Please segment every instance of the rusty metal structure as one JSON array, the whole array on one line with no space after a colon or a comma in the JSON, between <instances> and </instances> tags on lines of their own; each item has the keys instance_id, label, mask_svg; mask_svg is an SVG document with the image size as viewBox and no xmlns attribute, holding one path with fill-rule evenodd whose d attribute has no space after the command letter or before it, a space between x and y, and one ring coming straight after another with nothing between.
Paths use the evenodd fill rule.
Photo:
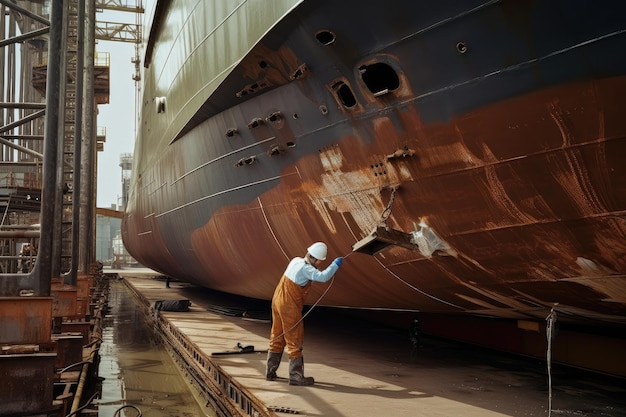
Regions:
<instances>
[{"instance_id":1,"label":"rusty metal structure","mask_svg":"<svg viewBox=\"0 0 626 417\"><path fill-rule=\"evenodd\" d=\"M314 286L309 299L325 306L412 312L419 316L423 331L538 356L546 355L545 318L554 311L564 332L572 330L554 360L624 376L626 369L615 369L615 355L625 347L622 335L626 322L626 125L622 113L626 84L626 43L625 6L620 2L478 0L445 2L284 0L268 2L157 2L145 52L140 129L134 154L133 179L123 226L124 244L137 261L171 277L231 293L268 300L290 258L303 255L310 242L326 241L330 257L350 255L331 284ZM613 358L605 363L587 363L588 356ZM588 348L586 341L600 339L603 347Z\"/></svg>"},{"instance_id":2,"label":"rusty metal structure","mask_svg":"<svg viewBox=\"0 0 626 417\"><path fill-rule=\"evenodd\" d=\"M22 43L19 49L20 63L9 59L6 82L2 90L8 98L3 116L2 170L4 174L3 191L3 256L4 274L0 275L0 344L2 348L0 363L3 375L0 412L4 414L51 415L78 407L82 391L80 381L73 391L57 371L72 364L81 363L85 376L94 355L83 356L83 346L90 341L90 289L94 281L85 267L78 275L78 258L80 250L85 261L89 260L87 235L83 234L83 247L78 245L79 203L75 196L93 189L88 185L83 189L79 183L82 141L83 92L87 90L84 120L93 122L95 105L92 88L83 89L84 74L95 73L84 69L84 54L93 57L84 47L85 31L94 20L86 18L85 2L18 2L2 1L1 14L9 17L3 20L3 46L10 48L2 56L14 57L17 44ZM88 129L85 135L86 150L95 150L91 133ZM68 389L60 395L55 394L55 385L65 384ZM21 251L18 265L13 258L21 242ZM83 225L89 224L89 214L83 214L81 221ZM73 330L81 329L80 337L67 329L68 324ZM19 97L10 93L19 85ZM94 164L84 164L86 171ZM13 162L19 162L17 173ZM17 78L16 67L22 72Z\"/></svg>"},{"instance_id":3,"label":"rusty metal structure","mask_svg":"<svg viewBox=\"0 0 626 417\"><path fill-rule=\"evenodd\" d=\"M0 368L3 378L0 387L0 415L49 416L72 414L77 416L88 372L93 372L94 360L99 346L96 311L100 294L94 291L99 285L101 273L93 255L95 251L95 167L96 153L105 138L97 135L95 125L98 104L108 104L109 88L109 65L106 55L95 56L96 1L22 1L0 0L0 48L0 66L3 70L0 76L0 206L2 213L0 228ZM140 13L144 10L138 5L133 11Z\"/></svg>"}]
</instances>

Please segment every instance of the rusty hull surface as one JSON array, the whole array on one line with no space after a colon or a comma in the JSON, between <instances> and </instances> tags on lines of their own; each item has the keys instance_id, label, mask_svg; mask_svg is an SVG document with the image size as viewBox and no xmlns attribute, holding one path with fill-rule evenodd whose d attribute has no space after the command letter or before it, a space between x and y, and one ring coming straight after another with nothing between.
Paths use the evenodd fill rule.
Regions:
<instances>
[{"instance_id":1,"label":"rusty hull surface","mask_svg":"<svg viewBox=\"0 0 626 417\"><path fill-rule=\"evenodd\" d=\"M617 10L603 11L594 3L524 2L450 3L427 14L420 2L399 2L394 12L380 9L377 2L303 3L266 35L191 119L182 137L156 139L160 122L151 102L146 101L133 176L133 185L123 227L124 244L141 264L180 280L240 295L268 300L290 258L303 255L310 242L321 240L329 245L329 259L349 255L331 283L315 285L309 299L313 304L331 284L320 305L541 320L554 308L562 320L580 324L626 325L626 120L623 109L626 96L626 58L614 52L626 47L626 25L621 4L609 3ZM391 246L371 256L351 249L380 225L415 237L414 247ZM396 88L374 94L362 74L383 68L380 82ZM357 9L377 20L366 30L345 17ZM572 27L540 26L560 10ZM334 34L332 45L315 44L319 30ZM343 85L351 87L356 104L346 107L346 90L337 91ZM521 42L508 56L507 41ZM466 39L467 53L456 43ZM162 95L156 87L144 94Z\"/></svg>"},{"instance_id":2,"label":"rusty hull surface","mask_svg":"<svg viewBox=\"0 0 626 417\"><path fill-rule=\"evenodd\" d=\"M542 108L543 114L536 109L551 97L559 97L559 113L569 114L579 107L614 107L619 104L602 101L603 94L610 97L619 86L623 98L625 78L592 85L569 86L491 107L444 126L425 126L414 112L407 110L396 115L402 125L421 131L398 131L385 116L376 121L378 141L370 147L354 137L341 138L337 144L295 166L286 169L279 185L246 206L225 207L192 235L193 251L211 276L226 278L217 289L267 299L290 256L302 256L308 241L326 240L331 248L329 256L346 256L355 242L377 224L377 214L382 213L390 197L390 187L399 185L386 226L410 232L421 222L426 224L452 248L426 257L418 249L392 248L373 257L355 253L346 263L322 304L340 306L409 309L442 312L465 312L515 318L542 317L557 302L560 310L593 318L621 321L625 312L626 224L624 220L626 164L621 161L626 152L624 132L605 132L601 140L596 133L617 125L618 120L573 118L567 132ZM384 160L395 148L375 149L384 140L418 150L414 156L395 160ZM529 140L539 132L552 131L562 142L553 144L550 153L541 150L546 144ZM488 125L493 142L471 143L472 133ZM578 97L593 89L603 103L583 102ZM521 143L520 150L497 149L500 142ZM352 184L367 184L372 188L351 190ZM270 282L257 277L272 269ZM433 138L446 138L450 143L432 143ZM374 156L381 158L379 164L370 164ZM511 123L519 125L512 133Z\"/></svg>"}]
</instances>

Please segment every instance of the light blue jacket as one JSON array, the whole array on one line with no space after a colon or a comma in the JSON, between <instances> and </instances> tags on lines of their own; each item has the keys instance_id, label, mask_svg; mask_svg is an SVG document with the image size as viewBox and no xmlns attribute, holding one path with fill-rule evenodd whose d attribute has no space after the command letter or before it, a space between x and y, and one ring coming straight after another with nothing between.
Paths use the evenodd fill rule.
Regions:
<instances>
[{"instance_id":1,"label":"light blue jacket","mask_svg":"<svg viewBox=\"0 0 626 417\"><path fill-rule=\"evenodd\" d=\"M297 257L291 260L284 273L286 277L295 283L300 286L305 286L309 281L326 282L331 279L339 267L333 261L325 270L321 271L310 264L306 262L305 258Z\"/></svg>"}]
</instances>

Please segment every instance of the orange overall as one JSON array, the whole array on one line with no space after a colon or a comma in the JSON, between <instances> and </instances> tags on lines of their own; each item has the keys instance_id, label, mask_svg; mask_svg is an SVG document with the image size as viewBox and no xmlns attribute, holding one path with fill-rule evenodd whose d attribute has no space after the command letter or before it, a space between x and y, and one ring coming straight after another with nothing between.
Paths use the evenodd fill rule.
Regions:
<instances>
[{"instance_id":1,"label":"orange overall","mask_svg":"<svg viewBox=\"0 0 626 417\"><path fill-rule=\"evenodd\" d=\"M290 280L284 274L275 290L272 300L272 309L273 321L270 336L270 343L269 352L282 353L286 345L289 359L294 359L302 357L302 349L304 334L304 328L302 320L302 312L305 298L309 291L311 283L310 281L303 287Z\"/></svg>"}]
</instances>

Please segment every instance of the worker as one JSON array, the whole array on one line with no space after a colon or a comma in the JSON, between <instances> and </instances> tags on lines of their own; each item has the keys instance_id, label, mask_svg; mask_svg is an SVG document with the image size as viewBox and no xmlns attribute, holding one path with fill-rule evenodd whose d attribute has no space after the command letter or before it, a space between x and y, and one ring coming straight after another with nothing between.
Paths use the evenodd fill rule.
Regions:
<instances>
[{"instance_id":1,"label":"worker","mask_svg":"<svg viewBox=\"0 0 626 417\"><path fill-rule=\"evenodd\" d=\"M326 282L331 279L342 263L343 258L338 257L325 269L321 272L318 268L321 262L325 260L327 255L327 246L322 242L314 242L307 250L305 257L295 257L289 263L275 290L272 300L272 323L267 361L266 380L273 380L277 378L276 372L280 364L284 348L287 346L289 361L289 385L309 386L314 384L314 378L304 376L304 367L302 349L304 333L302 310L305 298L313 281Z\"/></svg>"}]
</instances>

